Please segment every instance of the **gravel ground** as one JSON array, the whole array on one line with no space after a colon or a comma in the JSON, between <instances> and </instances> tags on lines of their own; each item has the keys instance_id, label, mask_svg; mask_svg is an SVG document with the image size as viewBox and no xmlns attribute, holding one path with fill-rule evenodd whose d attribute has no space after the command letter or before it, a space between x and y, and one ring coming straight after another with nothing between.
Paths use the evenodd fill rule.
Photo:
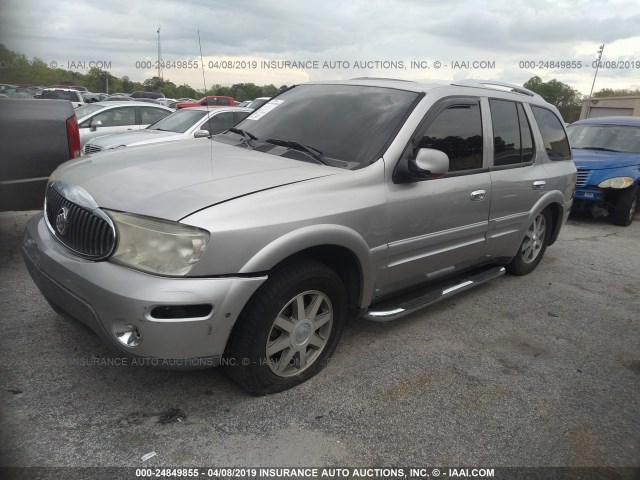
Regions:
<instances>
[{"instance_id":1,"label":"gravel ground","mask_svg":"<svg viewBox=\"0 0 640 480\"><path fill-rule=\"evenodd\" d=\"M0 214L0 361L2 413L0 419L2 466L375 466L390 465L575 466L640 466L640 219L627 228L584 217L572 218L533 274L523 277L505 276L398 321L383 325L356 319L348 325L330 365L312 380L287 392L259 399L245 395L217 369L194 372L165 372L142 367L103 365L114 357L85 326L60 318L51 310L27 274L19 248L25 221L36 212L8 212ZM140 457L152 451L157 454L144 462Z\"/></svg>"}]
</instances>

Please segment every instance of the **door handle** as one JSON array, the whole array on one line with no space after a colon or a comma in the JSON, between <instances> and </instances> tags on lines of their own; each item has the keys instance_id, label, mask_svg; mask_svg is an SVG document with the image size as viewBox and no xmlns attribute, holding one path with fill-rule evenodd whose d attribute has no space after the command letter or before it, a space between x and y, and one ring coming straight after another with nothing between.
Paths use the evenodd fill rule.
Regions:
<instances>
[{"instance_id":1,"label":"door handle","mask_svg":"<svg viewBox=\"0 0 640 480\"><path fill-rule=\"evenodd\" d=\"M486 190L478 190L471 192L470 197L471 201L481 201L485 199L486 195Z\"/></svg>"},{"instance_id":2,"label":"door handle","mask_svg":"<svg viewBox=\"0 0 640 480\"><path fill-rule=\"evenodd\" d=\"M540 180L538 181L534 181L532 185L532 188L535 190L541 190L545 187L546 183L544 180Z\"/></svg>"}]
</instances>

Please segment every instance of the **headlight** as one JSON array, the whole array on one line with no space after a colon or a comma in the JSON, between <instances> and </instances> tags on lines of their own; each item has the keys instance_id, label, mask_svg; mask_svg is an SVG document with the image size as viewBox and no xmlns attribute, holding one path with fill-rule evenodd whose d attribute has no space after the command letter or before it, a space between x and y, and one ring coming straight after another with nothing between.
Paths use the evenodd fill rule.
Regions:
<instances>
[{"instance_id":1,"label":"headlight","mask_svg":"<svg viewBox=\"0 0 640 480\"><path fill-rule=\"evenodd\" d=\"M626 188L630 186L634 183L633 179L629 177L615 177L606 180L602 182L597 186L600 188L608 188L621 189Z\"/></svg>"},{"instance_id":2,"label":"headlight","mask_svg":"<svg viewBox=\"0 0 640 480\"><path fill-rule=\"evenodd\" d=\"M205 252L210 236L209 232L201 229L176 222L163 220L131 214L107 211L116 226L118 243L115 251L109 259L115 262L140 270L157 274L171 276L185 276L199 260Z\"/></svg>"}]
</instances>

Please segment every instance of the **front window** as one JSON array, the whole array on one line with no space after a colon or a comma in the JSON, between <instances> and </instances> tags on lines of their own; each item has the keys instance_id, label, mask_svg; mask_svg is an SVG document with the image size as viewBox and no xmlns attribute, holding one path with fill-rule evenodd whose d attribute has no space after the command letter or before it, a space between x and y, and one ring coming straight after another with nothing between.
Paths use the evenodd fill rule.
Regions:
<instances>
[{"instance_id":1,"label":"front window","mask_svg":"<svg viewBox=\"0 0 640 480\"><path fill-rule=\"evenodd\" d=\"M75 109L75 113L78 120L81 121L85 117L105 107L93 104L88 104L79 107Z\"/></svg>"},{"instance_id":2,"label":"front window","mask_svg":"<svg viewBox=\"0 0 640 480\"><path fill-rule=\"evenodd\" d=\"M193 109L184 109L175 112L165 117L148 127L148 129L179 133L183 133L195 125L199 121L207 115L207 112Z\"/></svg>"},{"instance_id":3,"label":"front window","mask_svg":"<svg viewBox=\"0 0 640 480\"><path fill-rule=\"evenodd\" d=\"M568 126L568 135L572 148L592 150L632 153L640 153L640 128L636 127L619 125L612 125L581 124Z\"/></svg>"},{"instance_id":4,"label":"front window","mask_svg":"<svg viewBox=\"0 0 640 480\"><path fill-rule=\"evenodd\" d=\"M462 104L449 107L442 111L429 126L417 148L429 148L439 150L447 154L450 162L448 171L453 172L477 169L482 167L483 159L483 139L480 109L478 104Z\"/></svg>"},{"instance_id":5,"label":"front window","mask_svg":"<svg viewBox=\"0 0 640 480\"><path fill-rule=\"evenodd\" d=\"M96 114L91 121L92 125L96 125L96 122L101 122L101 126L105 127L128 126L136 124L135 117L135 107L117 107Z\"/></svg>"},{"instance_id":6,"label":"front window","mask_svg":"<svg viewBox=\"0 0 640 480\"><path fill-rule=\"evenodd\" d=\"M250 115L236 127L253 135L261 141L272 139L293 141L322 152L324 157L347 162L354 168L365 166L377 160L399 126L403 117L407 115L419 94L415 92L388 88L348 85L323 85L300 85L282 94Z\"/></svg>"}]
</instances>

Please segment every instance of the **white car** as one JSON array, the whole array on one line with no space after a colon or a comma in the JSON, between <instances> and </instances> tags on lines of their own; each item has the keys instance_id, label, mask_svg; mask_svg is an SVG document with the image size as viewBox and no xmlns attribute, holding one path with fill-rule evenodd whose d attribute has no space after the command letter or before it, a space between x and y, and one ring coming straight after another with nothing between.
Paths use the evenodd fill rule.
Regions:
<instances>
[{"instance_id":1,"label":"white car","mask_svg":"<svg viewBox=\"0 0 640 480\"><path fill-rule=\"evenodd\" d=\"M255 110L259 108L270 100L271 100L271 97L259 97L246 104L245 106L250 109Z\"/></svg>"},{"instance_id":2,"label":"white car","mask_svg":"<svg viewBox=\"0 0 640 480\"><path fill-rule=\"evenodd\" d=\"M145 129L135 132L107 135L93 138L84 145L83 154L91 154L106 150L117 148L188 139L208 137L225 131L234 126L251 113L251 109L235 107L218 107L214 108L200 107L194 107L186 109L181 109L167 116Z\"/></svg>"},{"instance_id":3,"label":"white car","mask_svg":"<svg viewBox=\"0 0 640 480\"><path fill-rule=\"evenodd\" d=\"M105 135L143 129L170 114L174 111L164 106L149 103L132 101L114 102L98 102L85 105L76 109L76 116L79 124L81 148L92 138Z\"/></svg>"},{"instance_id":4,"label":"white car","mask_svg":"<svg viewBox=\"0 0 640 480\"><path fill-rule=\"evenodd\" d=\"M77 108L85 105L85 102L81 92L78 91L78 90L66 88L47 88L42 90L40 97L42 99L54 99L69 100L72 104L74 108Z\"/></svg>"}]
</instances>

